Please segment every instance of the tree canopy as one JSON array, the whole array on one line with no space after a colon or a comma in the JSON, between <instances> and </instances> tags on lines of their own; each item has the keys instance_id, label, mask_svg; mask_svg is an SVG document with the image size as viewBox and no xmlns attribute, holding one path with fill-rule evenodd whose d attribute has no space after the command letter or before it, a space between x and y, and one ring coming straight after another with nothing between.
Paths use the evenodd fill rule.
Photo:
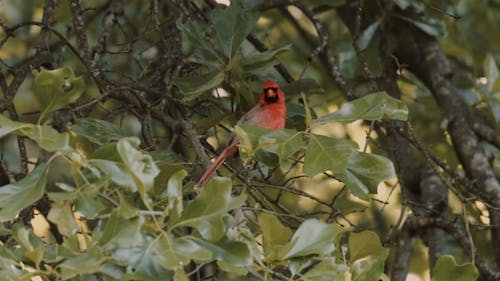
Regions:
<instances>
[{"instance_id":1,"label":"tree canopy","mask_svg":"<svg viewBox=\"0 0 500 281\"><path fill-rule=\"evenodd\" d=\"M500 280L500 71L500 0L350 0L253 0L129 1L107 0L5 0L0 3L0 268L1 280L374 280ZM278 82L286 95L287 117L285 129L274 131L247 125L234 126L239 118L257 103L262 84L270 79ZM231 132L240 136L239 157L229 159L201 190L194 184L227 142Z\"/></svg>"}]
</instances>

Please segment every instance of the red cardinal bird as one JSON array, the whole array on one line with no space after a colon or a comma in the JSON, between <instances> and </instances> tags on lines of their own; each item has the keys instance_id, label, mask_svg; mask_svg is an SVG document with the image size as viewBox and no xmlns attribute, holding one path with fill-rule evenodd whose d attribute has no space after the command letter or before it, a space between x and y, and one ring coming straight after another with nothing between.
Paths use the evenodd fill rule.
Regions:
<instances>
[{"instance_id":1,"label":"red cardinal bird","mask_svg":"<svg viewBox=\"0 0 500 281\"><path fill-rule=\"evenodd\" d=\"M280 129L284 128L285 124L286 114L285 97L283 92L277 83L273 81L268 81L264 83L260 97L259 103L256 105L238 121L237 125L241 125L245 124L250 125L254 125L274 130ZM217 158L208 170L204 174L196 184L197 187L203 187L212 175L222 164L227 157L232 155L238 151L239 137L233 133L226 147Z\"/></svg>"}]
</instances>

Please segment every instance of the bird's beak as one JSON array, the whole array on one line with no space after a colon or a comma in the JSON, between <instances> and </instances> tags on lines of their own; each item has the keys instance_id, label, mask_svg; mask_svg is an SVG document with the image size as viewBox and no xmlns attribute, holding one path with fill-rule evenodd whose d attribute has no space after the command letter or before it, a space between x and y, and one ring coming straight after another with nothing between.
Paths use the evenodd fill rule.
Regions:
<instances>
[{"instance_id":1,"label":"bird's beak","mask_svg":"<svg viewBox=\"0 0 500 281\"><path fill-rule=\"evenodd\" d=\"M268 89L266 94L267 96L267 97L271 98L275 98L277 95L277 91L276 91L273 89Z\"/></svg>"}]
</instances>

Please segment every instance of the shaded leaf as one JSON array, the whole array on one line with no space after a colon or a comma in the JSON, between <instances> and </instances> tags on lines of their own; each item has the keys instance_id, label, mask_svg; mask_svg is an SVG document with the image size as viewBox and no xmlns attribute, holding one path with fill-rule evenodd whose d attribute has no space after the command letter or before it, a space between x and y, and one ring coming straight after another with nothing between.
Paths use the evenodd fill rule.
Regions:
<instances>
[{"instance_id":1,"label":"shaded leaf","mask_svg":"<svg viewBox=\"0 0 500 281\"><path fill-rule=\"evenodd\" d=\"M193 21L188 21L184 23L177 21L177 27L181 32L183 36L195 50L194 54L191 56L191 60L198 63L209 66L217 66L224 61L217 52L203 32L201 25Z\"/></svg>"},{"instance_id":2,"label":"shaded leaf","mask_svg":"<svg viewBox=\"0 0 500 281\"><path fill-rule=\"evenodd\" d=\"M71 103L76 101L83 93L85 85L83 77L75 77L72 67L64 67L62 68L52 70L42 69L35 79L35 93L42 107L42 111L40 118L41 119L47 114L62 108Z\"/></svg>"},{"instance_id":3,"label":"shaded leaf","mask_svg":"<svg viewBox=\"0 0 500 281\"><path fill-rule=\"evenodd\" d=\"M214 70L212 71L198 76L184 77L175 79L174 83L181 91L184 97L182 101L188 102L198 97L205 92L217 87L223 82L224 78L224 73L218 70Z\"/></svg>"},{"instance_id":4,"label":"shaded leaf","mask_svg":"<svg viewBox=\"0 0 500 281\"><path fill-rule=\"evenodd\" d=\"M252 30L260 16L258 12L245 10L243 9L235 3L225 8L219 6L213 10L210 17L214 28L217 34L223 50L226 57L231 58L233 57L243 41Z\"/></svg>"},{"instance_id":5,"label":"shaded leaf","mask_svg":"<svg viewBox=\"0 0 500 281\"><path fill-rule=\"evenodd\" d=\"M49 168L48 164L44 163L38 166L30 173L25 177L17 182L0 187L0 221L3 222L14 219L21 210L31 205L41 199L45 190L47 175Z\"/></svg>"},{"instance_id":6,"label":"shaded leaf","mask_svg":"<svg viewBox=\"0 0 500 281\"><path fill-rule=\"evenodd\" d=\"M265 150L276 154L279 156L280 166L285 170L291 165L289 159L296 152L303 147L302 134L294 130L286 129L281 129L283 130L278 130L267 133L259 138L259 145Z\"/></svg>"},{"instance_id":7,"label":"shaded leaf","mask_svg":"<svg viewBox=\"0 0 500 281\"><path fill-rule=\"evenodd\" d=\"M112 141L116 141L122 138L128 137L122 129L117 125L103 120L90 118L80 118L76 123L71 126L71 130L77 134L83 137L96 144L101 145L108 143Z\"/></svg>"},{"instance_id":8,"label":"shaded leaf","mask_svg":"<svg viewBox=\"0 0 500 281\"><path fill-rule=\"evenodd\" d=\"M183 188L182 181L188 174L186 170L180 170L173 174L169 179L167 185L166 194L168 201L168 207L170 219L175 220L179 218L183 210L183 199L182 186Z\"/></svg>"},{"instance_id":9,"label":"shaded leaf","mask_svg":"<svg viewBox=\"0 0 500 281\"><path fill-rule=\"evenodd\" d=\"M301 280L308 281L321 281L340 280L344 280L345 276L344 275L347 270L347 268L344 264L340 264L335 261L335 258L331 257L325 258L302 276Z\"/></svg>"},{"instance_id":10,"label":"shaded leaf","mask_svg":"<svg viewBox=\"0 0 500 281\"><path fill-rule=\"evenodd\" d=\"M335 112L317 119L317 122L322 123L330 121L346 122L350 122L361 119L366 120L394 119L406 121L408 117L408 110L407 105L403 102L390 96L385 92L376 92L344 104L340 109Z\"/></svg>"},{"instance_id":11,"label":"shaded leaf","mask_svg":"<svg viewBox=\"0 0 500 281\"><path fill-rule=\"evenodd\" d=\"M288 251L284 254L283 259L287 259L315 254L322 255L326 255L332 252L335 248L334 241L337 235L344 231L342 228L335 224L330 224L324 223L316 219L308 219L301 224L292 237L288 247L289 247Z\"/></svg>"},{"instance_id":12,"label":"shaded leaf","mask_svg":"<svg viewBox=\"0 0 500 281\"><path fill-rule=\"evenodd\" d=\"M467 263L460 265L457 264L453 256L448 255L444 255L439 257L433 270L433 274L432 281L446 281L450 280L459 281L474 281L479 277L479 273L476 267L472 263Z\"/></svg>"},{"instance_id":13,"label":"shaded leaf","mask_svg":"<svg viewBox=\"0 0 500 281\"><path fill-rule=\"evenodd\" d=\"M424 32L431 36L438 37L443 37L447 35L446 26L442 20L418 15L419 16L411 16L413 17L407 16L397 15L395 16L415 26Z\"/></svg>"},{"instance_id":14,"label":"shaded leaf","mask_svg":"<svg viewBox=\"0 0 500 281\"><path fill-rule=\"evenodd\" d=\"M288 84L281 85L281 87L283 91L286 95L287 99L292 99L296 96L300 96L301 93L305 93L307 94L311 92L314 93L321 93L325 92L323 90L314 79L299 79L301 80L296 80Z\"/></svg>"},{"instance_id":15,"label":"shaded leaf","mask_svg":"<svg viewBox=\"0 0 500 281\"><path fill-rule=\"evenodd\" d=\"M275 65L279 63L275 58L275 56L281 53L289 50L292 44L287 44L287 45L273 49L262 52L255 52L245 55L241 62L243 68L246 73L251 73L260 74L262 70L264 70Z\"/></svg>"},{"instance_id":16,"label":"shaded leaf","mask_svg":"<svg viewBox=\"0 0 500 281\"><path fill-rule=\"evenodd\" d=\"M122 248L131 248L135 246L140 245L143 241L142 235L140 231L142 226L144 223L144 218L141 216L131 219L126 219L119 216L117 212L113 212L110 218L105 221L102 227L96 235L97 240L99 245L105 249Z\"/></svg>"},{"instance_id":17,"label":"shaded leaf","mask_svg":"<svg viewBox=\"0 0 500 281\"><path fill-rule=\"evenodd\" d=\"M383 274L385 261L389 253L389 249L382 247L379 237L376 233L369 231L365 231L360 233L351 233L349 239L349 251L351 256L350 259L351 264L352 280L363 281L370 281L368 280L378 281L380 276Z\"/></svg>"},{"instance_id":18,"label":"shaded leaf","mask_svg":"<svg viewBox=\"0 0 500 281\"><path fill-rule=\"evenodd\" d=\"M197 243L187 237L173 238L168 236L164 236L159 240L156 254L158 258L158 262L165 268L170 270L187 265L193 259L198 262L207 262L213 260L213 256L212 252L201 246Z\"/></svg>"},{"instance_id":19,"label":"shaded leaf","mask_svg":"<svg viewBox=\"0 0 500 281\"><path fill-rule=\"evenodd\" d=\"M95 273L100 271L100 267L107 259L102 252L100 248L94 247L80 255L75 257L66 259L65 261L58 265L58 267L61 271L61 276L62 280L68 280L80 275L87 274Z\"/></svg>"},{"instance_id":20,"label":"shaded leaf","mask_svg":"<svg viewBox=\"0 0 500 281\"><path fill-rule=\"evenodd\" d=\"M206 239L213 241L217 241L224 235L225 227L223 220L224 215L231 210L239 207L245 202L245 196L231 197L231 181L226 178L212 178L200 192L193 201L189 203L179 219L171 222L171 229L183 226L190 226L196 228L201 235Z\"/></svg>"},{"instance_id":21,"label":"shaded leaf","mask_svg":"<svg viewBox=\"0 0 500 281\"><path fill-rule=\"evenodd\" d=\"M358 44L359 49L362 50L366 49L374 36L380 25L379 21L374 21L373 23L368 26L365 30L363 30L359 37Z\"/></svg>"},{"instance_id":22,"label":"shaded leaf","mask_svg":"<svg viewBox=\"0 0 500 281\"><path fill-rule=\"evenodd\" d=\"M219 241L215 242L210 242L205 240L199 239L192 239L201 246L210 251L218 262L219 266L224 267L232 266L233 267L237 267L248 266L252 264L253 260L247 245L245 243L237 241L231 241L224 238Z\"/></svg>"}]
</instances>

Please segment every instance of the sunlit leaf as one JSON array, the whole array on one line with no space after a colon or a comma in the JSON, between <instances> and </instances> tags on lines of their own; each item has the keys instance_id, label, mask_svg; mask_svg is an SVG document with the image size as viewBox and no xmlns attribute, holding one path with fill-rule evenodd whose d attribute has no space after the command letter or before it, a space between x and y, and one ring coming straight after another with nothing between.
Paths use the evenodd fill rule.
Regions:
<instances>
[{"instance_id":1,"label":"sunlit leaf","mask_svg":"<svg viewBox=\"0 0 500 281\"><path fill-rule=\"evenodd\" d=\"M326 255L332 252L335 248L334 241L337 235L344 231L342 228L335 224L330 224L324 223L316 219L308 219L302 223L293 235L288 246L289 247L288 251L284 254L283 259L287 259L315 254L322 255Z\"/></svg>"},{"instance_id":2,"label":"sunlit leaf","mask_svg":"<svg viewBox=\"0 0 500 281\"><path fill-rule=\"evenodd\" d=\"M284 129L270 132L264 135L259 139L259 143L261 143L264 150L275 153L279 156L280 166L284 169L286 169L290 166L285 164L290 163L289 158L300 149L303 147L302 134L294 130Z\"/></svg>"},{"instance_id":3,"label":"sunlit leaf","mask_svg":"<svg viewBox=\"0 0 500 281\"><path fill-rule=\"evenodd\" d=\"M20 129L19 133L33 140L43 149L47 151L52 152L60 150L67 150L71 149L69 145L69 135L67 132L61 133L49 126L43 125L34 125L29 127Z\"/></svg>"},{"instance_id":4,"label":"sunlit leaf","mask_svg":"<svg viewBox=\"0 0 500 281\"><path fill-rule=\"evenodd\" d=\"M377 186L381 181L393 178L395 175L394 167L391 160L385 157L378 155L360 152L356 152L351 154L348 160L348 165L344 172L335 173L336 177L342 180L353 194L362 199L368 199L368 193L377 193Z\"/></svg>"},{"instance_id":5,"label":"sunlit leaf","mask_svg":"<svg viewBox=\"0 0 500 281\"><path fill-rule=\"evenodd\" d=\"M357 120L375 120L388 119L407 120L408 116L408 110L407 105L403 102L390 96L385 92L377 92L344 104L340 109L335 112L317 119L317 122L324 123L329 121L346 122L351 122Z\"/></svg>"},{"instance_id":6,"label":"sunlit leaf","mask_svg":"<svg viewBox=\"0 0 500 281\"><path fill-rule=\"evenodd\" d=\"M35 93L42 107L43 112L39 118L43 118L47 114L62 108L71 103L76 101L82 94L85 87L85 83L82 77L75 77L72 67L64 67L62 68L52 70L42 69L35 79Z\"/></svg>"},{"instance_id":7,"label":"sunlit leaf","mask_svg":"<svg viewBox=\"0 0 500 281\"><path fill-rule=\"evenodd\" d=\"M292 231L288 228L281 224L277 217L273 215L265 213L261 213L259 216L259 223L262 230L264 255L268 261L279 259L284 255L283 251L286 249L285 246L292 235Z\"/></svg>"},{"instance_id":8,"label":"sunlit leaf","mask_svg":"<svg viewBox=\"0 0 500 281\"><path fill-rule=\"evenodd\" d=\"M45 163L38 165L31 173L17 182L0 187L0 221L3 222L14 219L17 214L23 209L31 205L41 199L44 194L49 166Z\"/></svg>"},{"instance_id":9,"label":"sunlit leaf","mask_svg":"<svg viewBox=\"0 0 500 281\"><path fill-rule=\"evenodd\" d=\"M188 226L195 228L206 239L213 241L219 240L224 234L225 227L223 220L224 215L231 210L241 206L245 200L245 196L231 197L231 181L226 178L213 178L208 183L195 198L195 199L186 206L184 211L179 219L171 224L172 229L177 227Z\"/></svg>"},{"instance_id":10,"label":"sunlit leaf","mask_svg":"<svg viewBox=\"0 0 500 281\"><path fill-rule=\"evenodd\" d=\"M188 264L193 259L199 262L207 262L213 260L213 253L187 237L177 238L173 238L168 236L164 236L159 241L157 249L157 256L160 264L167 269L172 270L178 267L181 267Z\"/></svg>"},{"instance_id":11,"label":"sunlit leaf","mask_svg":"<svg viewBox=\"0 0 500 281\"><path fill-rule=\"evenodd\" d=\"M476 267L471 263L460 264L462 265L457 264L454 257L449 255L444 255L439 257L433 270L432 281L445 281L449 280L460 281L474 281L479 277L479 273Z\"/></svg>"},{"instance_id":12,"label":"sunlit leaf","mask_svg":"<svg viewBox=\"0 0 500 281\"><path fill-rule=\"evenodd\" d=\"M310 177L312 177L321 172L329 170L335 173L343 172L347 167L349 157L358 146L353 142L345 139L336 139L324 136L311 134L309 138L309 143L307 147L304 162L304 173Z\"/></svg>"},{"instance_id":13,"label":"sunlit leaf","mask_svg":"<svg viewBox=\"0 0 500 281\"><path fill-rule=\"evenodd\" d=\"M0 138L1 138L21 128L24 128L32 126L32 124L25 123L13 121L1 114L0 115Z\"/></svg>"},{"instance_id":14,"label":"sunlit leaf","mask_svg":"<svg viewBox=\"0 0 500 281\"><path fill-rule=\"evenodd\" d=\"M63 203L55 202L52 206L48 214L47 219L56 225L58 230L61 234L65 236L69 236L75 234L78 229L78 226L75 220L73 212L71 209L71 205L67 202Z\"/></svg>"},{"instance_id":15,"label":"sunlit leaf","mask_svg":"<svg viewBox=\"0 0 500 281\"><path fill-rule=\"evenodd\" d=\"M352 264L351 269L353 281L377 280L383 274L385 261L389 253L389 249L382 247L379 237L376 233L369 231L365 231L360 233L351 233L349 239L349 249L351 256L350 261Z\"/></svg>"},{"instance_id":16,"label":"sunlit leaf","mask_svg":"<svg viewBox=\"0 0 500 281\"><path fill-rule=\"evenodd\" d=\"M213 10L210 17L214 28L217 34L226 57L232 58L243 41L253 28L260 16L258 12L245 10L235 3L226 8L218 7Z\"/></svg>"}]
</instances>

